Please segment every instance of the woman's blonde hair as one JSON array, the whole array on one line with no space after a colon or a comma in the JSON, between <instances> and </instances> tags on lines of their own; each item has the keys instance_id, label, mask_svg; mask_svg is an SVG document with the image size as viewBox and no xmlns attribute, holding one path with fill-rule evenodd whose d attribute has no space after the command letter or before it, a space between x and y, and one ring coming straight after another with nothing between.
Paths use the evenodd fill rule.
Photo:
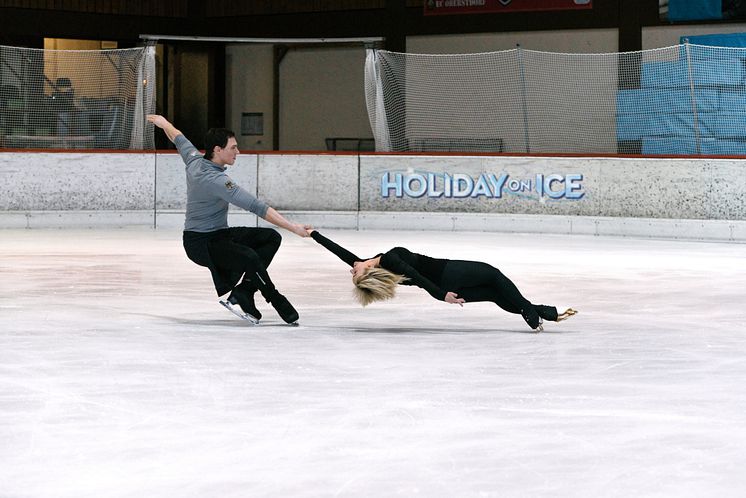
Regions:
<instances>
[{"instance_id":1,"label":"woman's blonde hair","mask_svg":"<svg viewBox=\"0 0 746 498\"><path fill-rule=\"evenodd\" d=\"M366 306L372 302L390 299L395 297L396 289L396 285L408 279L401 275L393 273L385 269L378 267L368 268L368 269L360 275L352 278L355 286L353 290L356 300L358 300L362 306Z\"/></svg>"}]
</instances>

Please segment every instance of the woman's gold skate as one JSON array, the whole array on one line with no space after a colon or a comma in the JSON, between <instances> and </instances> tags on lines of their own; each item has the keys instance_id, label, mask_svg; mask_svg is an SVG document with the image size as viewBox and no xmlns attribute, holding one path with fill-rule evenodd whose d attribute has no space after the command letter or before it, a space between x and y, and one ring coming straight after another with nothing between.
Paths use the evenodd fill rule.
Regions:
<instances>
[{"instance_id":1,"label":"woman's gold skate","mask_svg":"<svg viewBox=\"0 0 746 498\"><path fill-rule=\"evenodd\" d=\"M578 312L572 308L568 308L562 313L557 315L557 322L565 320L577 314Z\"/></svg>"}]
</instances>

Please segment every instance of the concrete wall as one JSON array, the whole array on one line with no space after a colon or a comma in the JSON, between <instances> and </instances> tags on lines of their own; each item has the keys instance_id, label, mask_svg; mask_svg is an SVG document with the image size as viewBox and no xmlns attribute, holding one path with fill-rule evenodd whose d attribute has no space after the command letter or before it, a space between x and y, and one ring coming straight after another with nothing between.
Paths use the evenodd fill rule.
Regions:
<instances>
[{"instance_id":1,"label":"concrete wall","mask_svg":"<svg viewBox=\"0 0 746 498\"><path fill-rule=\"evenodd\" d=\"M372 138L365 100L364 85L365 48L322 48L295 49L288 52L280 65L280 150L326 150L325 139L330 137Z\"/></svg>"},{"instance_id":2,"label":"concrete wall","mask_svg":"<svg viewBox=\"0 0 746 498\"><path fill-rule=\"evenodd\" d=\"M562 53L609 53L618 51L618 29L594 29L592 30L553 30L529 32L508 32L450 35L412 36L407 37L407 53L442 54L485 52L514 49L518 45L525 49Z\"/></svg>"},{"instance_id":3,"label":"concrete wall","mask_svg":"<svg viewBox=\"0 0 746 498\"><path fill-rule=\"evenodd\" d=\"M291 217L321 227L473 230L605 234L739 240L746 241L746 164L736 159L553 158L494 156L455 156L252 154L240 156L228 172L236 183ZM0 227L35 227L155 225L177 227L183 224L186 194L183 165L177 154L18 153L0 153ZM231 224L256 225L256 217L234 208L231 212Z\"/></svg>"},{"instance_id":4,"label":"concrete wall","mask_svg":"<svg viewBox=\"0 0 746 498\"><path fill-rule=\"evenodd\" d=\"M279 86L280 96L279 123L279 144L281 150L306 151L326 151L325 138L334 137L372 138L364 96L364 70L365 48L331 47L321 46L317 48L291 48L280 62ZM273 47L268 45L232 44L226 48L226 96L226 120L236 133L240 148L253 151L271 150L273 143ZM264 116L264 135L240 136L241 112L261 112Z\"/></svg>"},{"instance_id":5,"label":"concrete wall","mask_svg":"<svg viewBox=\"0 0 746 498\"><path fill-rule=\"evenodd\" d=\"M363 65L365 54L364 48L328 47L322 46L312 48L292 48L280 63L280 150L311 151L325 150L324 139L328 137L372 138L364 96L364 76ZM270 45L231 44L226 47L226 122L238 134L239 147L251 151L272 150L273 68L273 49ZM618 33L616 29L595 29L591 30L574 30L427 36L412 36L407 38L407 51L411 53L445 54L450 53L469 53L513 49L518 43L525 49L572 53L612 53L618 51ZM240 136L241 112L262 112L264 116L264 136Z\"/></svg>"},{"instance_id":6,"label":"concrete wall","mask_svg":"<svg viewBox=\"0 0 746 498\"><path fill-rule=\"evenodd\" d=\"M184 47L179 50L177 59L175 63L180 64L183 77L175 83L179 86L178 93L183 96L190 95L189 99L183 98L176 104L181 106L175 110L179 128L186 136L194 138L196 143L201 144L205 132L208 128L208 110L207 99L209 78L208 73L208 54L200 49L189 47Z\"/></svg>"},{"instance_id":7,"label":"concrete wall","mask_svg":"<svg viewBox=\"0 0 746 498\"><path fill-rule=\"evenodd\" d=\"M316 48L292 49L281 63L280 145L283 150L325 150L324 137L372 137L363 94L364 77L362 67L363 49L321 47ZM407 52L433 54L470 53L513 49L519 44L524 49L564 53L614 53L618 51L618 29L552 30L527 32L509 32L451 35L411 36L407 38ZM241 112L264 112L264 136L238 136L239 147L253 151L272 150L273 51L270 45L232 44L226 48L226 108L228 125L239 133ZM645 27L642 31L642 49L667 47L678 44L680 36L716 33L744 32L742 23L710 25L678 25Z\"/></svg>"},{"instance_id":8,"label":"concrete wall","mask_svg":"<svg viewBox=\"0 0 746 498\"><path fill-rule=\"evenodd\" d=\"M663 218L746 220L746 166L740 161L725 160L585 158L484 157L362 156L361 161L361 211L442 211L521 214ZM392 188L388 199L381 196L381 177L394 170L408 176L414 173L466 174L477 180L480 175L509 175L502 184L501 197L495 198L495 190L488 180L486 184L491 197L474 188L470 197L430 197L394 196ZM583 188L574 193L583 195L573 200L562 194L568 178L572 184ZM553 191L541 196L536 187L536 175L542 175L543 185L552 177L549 188ZM441 179L436 176L435 193L443 190ZM419 185L412 180L415 193Z\"/></svg>"},{"instance_id":9,"label":"concrete wall","mask_svg":"<svg viewBox=\"0 0 746 498\"><path fill-rule=\"evenodd\" d=\"M669 25L649 27L642 28L642 46L643 50L660 48L669 46L678 45L682 36L694 36L710 34L719 34L742 33L746 30L746 26L736 23L734 24L692 25Z\"/></svg>"},{"instance_id":10,"label":"concrete wall","mask_svg":"<svg viewBox=\"0 0 746 498\"><path fill-rule=\"evenodd\" d=\"M226 47L226 117L227 127L235 132L239 148L253 151L272 150L273 144L273 47L269 45L239 44L231 44ZM263 135L241 135L241 118L243 112L263 114Z\"/></svg>"}]
</instances>

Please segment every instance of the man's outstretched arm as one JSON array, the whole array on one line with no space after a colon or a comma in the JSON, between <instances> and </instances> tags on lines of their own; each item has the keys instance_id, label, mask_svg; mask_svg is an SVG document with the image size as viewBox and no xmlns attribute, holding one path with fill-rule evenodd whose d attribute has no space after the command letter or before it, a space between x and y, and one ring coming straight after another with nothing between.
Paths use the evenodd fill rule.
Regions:
<instances>
[{"instance_id":1,"label":"man's outstretched arm","mask_svg":"<svg viewBox=\"0 0 746 498\"><path fill-rule=\"evenodd\" d=\"M159 128L163 129L170 141L174 142L177 136L182 135L182 132L177 129L164 117L160 115L147 115L147 120L152 123Z\"/></svg>"},{"instance_id":2,"label":"man's outstretched arm","mask_svg":"<svg viewBox=\"0 0 746 498\"><path fill-rule=\"evenodd\" d=\"M274 225L285 229L292 232L301 237L308 237L309 235L304 225L291 222L285 218L273 208L269 207L264 217L263 218Z\"/></svg>"}]
</instances>

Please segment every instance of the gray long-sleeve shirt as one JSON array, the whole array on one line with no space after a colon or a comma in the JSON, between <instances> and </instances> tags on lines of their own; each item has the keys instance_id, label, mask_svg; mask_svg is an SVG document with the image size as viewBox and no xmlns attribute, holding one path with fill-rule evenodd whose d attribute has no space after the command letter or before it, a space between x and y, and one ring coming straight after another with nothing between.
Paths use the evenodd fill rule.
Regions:
<instances>
[{"instance_id":1,"label":"gray long-sleeve shirt","mask_svg":"<svg viewBox=\"0 0 746 498\"><path fill-rule=\"evenodd\" d=\"M267 205L233 182L225 172L225 168L203 157L190 141L183 135L178 135L174 142L186 166L187 196L186 216L184 230L198 232L210 232L222 229L228 228L227 219L229 205L232 204L254 213L258 216L264 218L268 209Z\"/></svg>"}]
</instances>

